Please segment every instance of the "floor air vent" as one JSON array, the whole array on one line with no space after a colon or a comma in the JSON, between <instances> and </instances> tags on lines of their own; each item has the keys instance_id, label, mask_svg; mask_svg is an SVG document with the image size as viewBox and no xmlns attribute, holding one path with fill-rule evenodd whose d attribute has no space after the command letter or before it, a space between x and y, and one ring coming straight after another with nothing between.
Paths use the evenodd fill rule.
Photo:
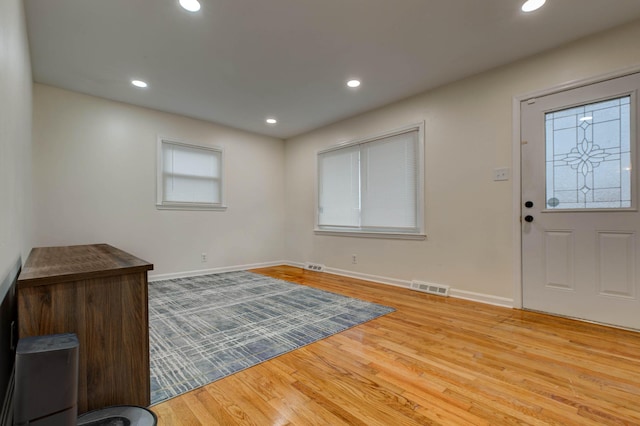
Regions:
<instances>
[{"instance_id":1,"label":"floor air vent","mask_svg":"<svg viewBox=\"0 0 640 426\"><path fill-rule=\"evenodd\" d=\"M427 293L432 294L443 296L449 296L449 286L445 285L429 283L420 281L413 280L411 284L411 289Z\"/></svg>"},{"instance_id":2,"label":"floor air vent","mask_svg":"<svg viewBox=\"0 0 640 426\"><path fill-rule=\"evenodd\" d=\"M304 269L312 271L321 272L323 272L325 268L325 265L321 264L317 264L308 262L306 263L305 264Z\"/></svg>"}]
</instances>

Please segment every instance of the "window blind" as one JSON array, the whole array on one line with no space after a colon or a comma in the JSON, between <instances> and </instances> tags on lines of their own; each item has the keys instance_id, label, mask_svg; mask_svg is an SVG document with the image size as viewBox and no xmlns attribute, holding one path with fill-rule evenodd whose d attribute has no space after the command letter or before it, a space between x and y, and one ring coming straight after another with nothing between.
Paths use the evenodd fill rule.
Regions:
<instances>
[{"instance_id":1,"label":"window blind","mask_svg":"<svg viewBox=\"0 0 640 426\"><path fill-rule=\"evenodd\" d=\"M320 182L319 189L320 200L319 217L319 224L327 226L348 227L358 227L360 223L360 174L359 170L360 154L358 147L353 147L332 151L321 155L319 159Z\"/></svg>"},{"instance_id":2,"label":"window blind","mask_svg":"<svg viewBox=\"0 0 640 426\"><path fill-rule=\"evenodd\" d=\"M163 202L216 204L221 202L221 152L214 150L171 143L163 141L162 145L163 185Z\"/></svg>"},{"instance_id":3,"label":"window blind","mask_svg":"<svg viewBox=\"0 0 640 426\"><path fill-rule=\"evenodd\" d=\"M394 232L415 233L419 232L419 193L420 187L419 130L415 128L404 132L318 153L318 228L323 229L337 229L372 232Z\"/></svg>"},{"instance_id":4,"label":"window blind","mask_svg":"<svg viewBox=\"0 0 640 426\"><path fill-rule=\"evenodd\" d=\"M362 227L386 227L412 229L417 228L416 209L416 186L417 172L416 168L417 142L417 132L411 132L368 143L362 146L362 158L363 164L361 171L363 176L362 205Z\"/></svg>"}]
</instances>

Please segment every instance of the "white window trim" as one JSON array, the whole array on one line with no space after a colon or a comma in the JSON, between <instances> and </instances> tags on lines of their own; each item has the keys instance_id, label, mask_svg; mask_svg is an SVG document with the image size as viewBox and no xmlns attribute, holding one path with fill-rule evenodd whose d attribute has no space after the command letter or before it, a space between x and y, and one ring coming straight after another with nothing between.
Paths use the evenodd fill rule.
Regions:
<instances>
[{"instance_id":1,"label":"white window trim","mask_svg":"<svg viewBox=\"0 0 640 426\"><path fill-rule=\"evenodd\" d=\"M225 173L224 160L225 155L223 147L213 146L209 146L201 144L181 141L176 138L157 136L156 155L157 159L156 168L156 208L159 210L197 210L224 211L228 208L225 204ZM180 202L163 202L164 195L163 192L163 167L162 146L163 142L193 148L212 151L220 154L221 196L221 203L202 203Z\"/></svg>"},{"instance_id":2,"label":"white window trim","mask_svg":"<svg viewBox=\"0 0 640 426\"><path fill-rule=\"evenodd\" d=\"M314 234L318 235L337 236L390 239L423 240L427 238L424 225L424 167L425 163L424 159L425 155L424 144L424 121L410 125L384 133L360 139L344 142L316 152L315 195L315 207ZM418 149L417 158L418 166L416 207L417 209L417 232L395 232L391 230L384 230L376 231L370 228L365 228L361 230L350 229L346 230L338 227L319 227L319 184L320 180L318 162L319 155L325 153L401 134L418 130Z\"/></svg>"}]
</instances>

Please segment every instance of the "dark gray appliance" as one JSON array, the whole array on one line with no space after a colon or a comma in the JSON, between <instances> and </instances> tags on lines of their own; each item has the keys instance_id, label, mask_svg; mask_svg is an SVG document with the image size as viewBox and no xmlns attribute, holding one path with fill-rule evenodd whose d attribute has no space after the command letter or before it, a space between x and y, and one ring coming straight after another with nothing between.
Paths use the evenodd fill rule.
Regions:
<instances>
[{"instance_id":1,"label":"dark gray appliance","mask_svg":"<svg viewBox=\"0 0 640 426\"><path fill-rule=\"evenodd\" d=\"M55 335L27 337L19 340L16 351L15 372L14 415L14 425L19 426L25 425L42 426L75 426L77 417L77 392L79 343L76 334L67 333Z\"/></svg>"}]
</instances>

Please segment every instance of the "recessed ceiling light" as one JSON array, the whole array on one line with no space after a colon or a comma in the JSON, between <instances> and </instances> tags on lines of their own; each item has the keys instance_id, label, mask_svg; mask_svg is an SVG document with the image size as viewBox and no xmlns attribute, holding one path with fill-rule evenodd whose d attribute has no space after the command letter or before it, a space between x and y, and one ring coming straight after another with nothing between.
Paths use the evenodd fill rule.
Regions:
<instances>
[{"instance_id":1,"label":"recessed ceiling light","mask_svg":"<svg viewBox=\"0 0 640 426\"><path fill-rule=\"evenodd\" d=\"M131 83L133 85L140 88L144 88L148 87L148 84L146 82L139 80L132 80Z\"/></svg>"},{"instance_id":2,"label":"recessed ceiling light","mask_svg":"<svg viewBox=\"0 0 640 426\"><path fill-rule=\"evenodd\" d=\"M196 12L200 10L201 6L198 0L179 0L180 5L186 10L192 12Z\"/></svg>"},{"instance_id":3,"label":"recessed ceiling light","mask_svg":"<svg viewBox=\"0 0 640 426\"><path fill-rule=\"evenodd\" d=\"M274 118L268 118L265 120L267 124L277 124L277 120Z\"/></svg>"},{"instance_id":4,"label":"recessed ceiling light","mask_svg":"<svg viewBox=\"0 0 640 426\"><path fill-rule=\"evenodd\" d=\"M347 86L351 88L356 88L360 86L361 82L358 80L352 79L354 80L350 80L347 82Z\"/></svg>"},{"instance_id":5,"label":"recessed ceiling light","mask_svg":"<svg viewBox=\"0 0 640 426\"><path fill-rule=\"evenodd\" d=\"M531 12L536 10L543 6L545 4L546 0L527 0L522 6L522 11L525 12Z\"/></svg>"}]
</instances>

